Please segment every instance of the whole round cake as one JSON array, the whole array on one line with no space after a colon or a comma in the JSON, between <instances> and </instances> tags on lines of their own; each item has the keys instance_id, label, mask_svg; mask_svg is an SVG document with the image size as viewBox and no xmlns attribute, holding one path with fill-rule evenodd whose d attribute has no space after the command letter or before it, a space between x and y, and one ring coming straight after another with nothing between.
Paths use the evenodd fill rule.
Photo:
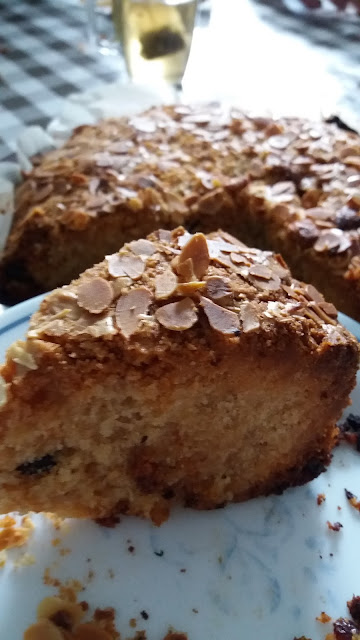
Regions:
<instances>
[{"instance_id":1,"label":"whole round cake","mask_svg":"<svg viewBox=\"0 0 360 640\"><path fill-rule=\"evenodd\" d=\"M356 319L360 319L360 251L359 238L360 216L360 139L357 134L340 129L337 125L296 119L275 119L250 117L235 109L225 110L220 105L194 106L177 105L154 108L136 117L105 121L93 126L78 127L65 146L36 160L34 167L18 190L14 223L0 263L0 289L2 302L15 302L69 282L83 270L119 248L123 243L145 236L158 227L171 229L180 224L192 231L210 232L220 227L252 246L279 251L288 262L295 276L316 285L330 302Z\"/></svg>"}]
</instances>

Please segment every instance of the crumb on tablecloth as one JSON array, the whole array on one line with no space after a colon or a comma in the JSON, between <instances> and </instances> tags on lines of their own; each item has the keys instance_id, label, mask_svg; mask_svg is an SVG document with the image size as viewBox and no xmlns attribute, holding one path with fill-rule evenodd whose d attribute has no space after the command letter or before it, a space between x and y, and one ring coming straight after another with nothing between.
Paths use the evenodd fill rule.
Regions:
<instances>
[{"instance_id":1,"label":"crumb on tablecloth","mask_svg":"<svg viewBox=\"0 0 360 640\"><path fill-rule=\"evenodd\" d=\"M326 497L324 493L319 493L317 496L317 504L320 505L326 500Z\"/></svg>"}]
</instances>

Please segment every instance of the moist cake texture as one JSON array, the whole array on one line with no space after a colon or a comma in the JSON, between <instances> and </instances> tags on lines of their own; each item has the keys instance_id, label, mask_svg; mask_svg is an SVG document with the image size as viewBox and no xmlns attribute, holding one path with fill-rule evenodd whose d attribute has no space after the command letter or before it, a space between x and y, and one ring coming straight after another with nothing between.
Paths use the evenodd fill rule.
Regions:
<instances>
[{"instance_id":1,"label":"moist cake texture","mask_svg":"<svg viewBox=\"0 0 360 640\"><path fill-rule=\"evenodd\" d=\"M288 262L295 276L314 285L341 310L360 320L360 247L359 242L360 212L360 139L357 134L341 130L334 124L287 118L279 119L249 117L235 109L227 110L216 105L192 106L179 105L152 109L139 116L105 121L96 126L80 126L62 149L51 152L39 160L18 191L14 225L0 264L0 289L3 302L15 302L69 282L84 270L127 242L145 236L159 227L172 229L180 223L191 231L209 232L221 227L251 245L280 252Z\"/></svg>"},{"instance_id":2,"label":"moist cake texture","mask_svg":"<svg viewBox=\"0 0 360 640\"><path fill-rule=\"evenodd\" d=\"M80 278L48 295L31 320L26 340L14 343L8 350L6 362L1 369L2 403L0 414L0 511L52 511L64 516L103 518L121 512L149 517L158 524L166 519L173 502L201 509L215 508L231 502L279 491L310 480L326 468L337 434L335 424L348 402L348 394L354 386L358 359L358 343L337 321L335 308L313 287L294 280L280 255L249 248L225 232L190 234L180 227L172 232L161 230L144 239L134 241L82 274Z\"/></svg>"}]
</instances>

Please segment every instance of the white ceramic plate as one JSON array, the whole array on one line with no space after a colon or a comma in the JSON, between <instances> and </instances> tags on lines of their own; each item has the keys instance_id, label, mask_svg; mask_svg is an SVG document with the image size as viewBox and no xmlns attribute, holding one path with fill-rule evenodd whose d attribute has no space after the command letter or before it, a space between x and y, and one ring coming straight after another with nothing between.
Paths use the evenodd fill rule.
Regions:
<instances>
[{"instance_id":1,"label":"white ceramic plate","mask_svg":"<svg viewBox=\"0 0 360 640\"><path fill-rule=\"evenodd\" d=\"M64 582L73 579L81 581L86 589L79 595L93 607L115 606L117 614L117 625L122 638L133 637L136 630L146 629L148 640L161 640L170 627L188 633L189 640L289 640L304 635L315 640L323 639L332 626L321 624L314 619L323 611L336 618L347 613L346 602L354 594L360 594L360 514L346 502L344 487L360 497L360 453L345 445L338 448L328 471L307 486L286 491L283 496L256 500L211 512L197 512L178 508L160 529L140 519L123 517L115 529L107 529L92 522L69 520L59 532L46 517L32 516L37 528L25 548L8 552L7 562L0 572L0 639L21 640L25 628L34 621L36 606L40 599L58 590L43 583L44 570L49 567L51 576ZM40 296L8 310L0 318L0 357L2 361L8 344L25 335L30 315L38 306ZM35 564L18 568L13 563L26 553L33 554ZM342 321L360 338L360 325L343 316ZM353 412L360 413L360 385L353 394ZM327 522L341 521L343 528L338 533L327 530ZM318 493L326 493L326 501L319 507L316 500ZM136 618L137 629L129 627L130 618ZM62 541L56 546L51 543L56 537ZM142 618L141 611L148 613L147 621Z\"/></svg>"}]
</instances>

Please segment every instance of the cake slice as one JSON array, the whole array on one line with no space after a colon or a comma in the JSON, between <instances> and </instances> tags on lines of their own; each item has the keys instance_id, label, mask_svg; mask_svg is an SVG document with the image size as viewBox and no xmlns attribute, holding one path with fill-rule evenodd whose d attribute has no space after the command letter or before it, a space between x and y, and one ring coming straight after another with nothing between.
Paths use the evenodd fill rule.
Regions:
<instances>
[{"instance_id":1,"label":"cake slice","mask_svg":"<svg viewBox=\"0 0 360 640\"><path fill-rule=\"evenodd\" d=\"M297 486L317 476L329 462L337 432L335 424L349 400L349 393L354 386L358 360L358 342L337 322L335 309L313 287L293 280L281 256L249 248L224 232L192 235L180 228L170 232L161 230L143 239L131 242L63 288L49 294L31 320L27 338L10 346L1 373L3 395L0 413L0 511L53 511L63 516L106 518L121 512L148 517L158 524L167 519L171 503L181 503L198 509L208 509Z\"/></svg>"}]
</instances>

